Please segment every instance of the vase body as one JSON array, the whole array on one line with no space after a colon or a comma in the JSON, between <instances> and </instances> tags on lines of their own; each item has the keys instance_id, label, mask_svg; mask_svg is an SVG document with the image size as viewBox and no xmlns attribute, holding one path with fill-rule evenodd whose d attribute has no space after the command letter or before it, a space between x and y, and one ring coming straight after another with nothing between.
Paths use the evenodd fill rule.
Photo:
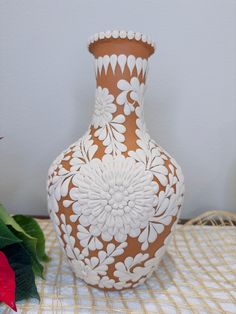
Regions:
<instances>
[{"instance_id":1,"label":"vase body","mask_svg":"<svg viewBox=\"0 0 236 314\"><path fill-rule=\"evenodd\" d=\"M97 85L95 96L95 106L91 124L86 134L58 156L49 169L48 182L48 209L61 245L75 274L92 286L108 290L117 290L134 287L146 280L156 268L164 253L178 219L183 199L184 185L182 172L176 161L151 138L145 126L143 111L143 99L148 66L148 59L154 51L153 43L140 33L116 32L97 33L89 42L89 51L95 56L95 69Z\"/></svg>"}]
</instances>

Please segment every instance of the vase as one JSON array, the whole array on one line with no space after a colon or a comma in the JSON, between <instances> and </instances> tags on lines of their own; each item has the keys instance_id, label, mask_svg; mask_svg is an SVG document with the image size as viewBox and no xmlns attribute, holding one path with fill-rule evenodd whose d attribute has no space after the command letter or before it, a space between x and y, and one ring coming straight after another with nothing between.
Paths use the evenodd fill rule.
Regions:
<instances>
[{"instance_id":1,"label":"vase","mask_svg":"<svg viewBox=\"0 0 236 314\"><path fill-rule=\"evenodd\" d=\"M155 45L150 38L141 33L129 31L108 31L96 34L89 39L88 48L95 58L96 89L94 110L91 123L87 132L78 140L61 153L51 165L48 176L48 208L60 244L76 276L84 280L88 285L107 290L118 290L135 287L145 281L157 267L165 251L179 217L184 191L184 183L181 169L173 158L150 137L145 125L143 108L145 85L148 68L148 60L155 50Z\"/></svg>"}]
</instances>

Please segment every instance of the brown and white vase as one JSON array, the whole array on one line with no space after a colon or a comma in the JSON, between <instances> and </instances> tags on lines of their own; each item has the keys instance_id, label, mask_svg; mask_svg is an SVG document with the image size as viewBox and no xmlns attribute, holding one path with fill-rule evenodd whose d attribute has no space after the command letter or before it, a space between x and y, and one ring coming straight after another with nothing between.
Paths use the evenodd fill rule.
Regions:
<instances>
[{"instance_id":1,"label":"brown and white vase","mask_svg":"<svg viewBox=\"0 0 236 314\"><path fill-rule=\"evenodd\" d=\"M134 287L144 282L156 268L165 251L174 227L178 219L183 198L184 188L183 176L180 168L174 159L153 140L148 133L144 122L143 103L149 56L154 53L155 47L153 41L141 33L129 31L109 31L96 34L89 40L88 48L95 58L95 69L97 84L95 99L95 106L91 124L85 135L60 154L52 164L49 170L48 187L48 207L60 244L64 251L75 274L90 285L104 289L117 290Z\"/></svg>"}]
</instances>

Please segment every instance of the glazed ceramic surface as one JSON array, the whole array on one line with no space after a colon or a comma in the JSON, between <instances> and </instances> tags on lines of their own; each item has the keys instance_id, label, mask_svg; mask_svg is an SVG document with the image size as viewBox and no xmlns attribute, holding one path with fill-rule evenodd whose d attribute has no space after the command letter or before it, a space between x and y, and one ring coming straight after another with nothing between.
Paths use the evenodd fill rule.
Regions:
<instances>
[{"instance_id":1,"label":"glazed ceramic surface","mask_svg":"<svg viewBox=\"0 0 236 314\"><path fill-rule=\"evenodd\" d=\"M182 172L176 161L151 138L146 128L144 120L143 105L146 78L148 70L148 59L155 49L154 44L149 37L139 33L119 31L97 33L89 39L88 49L95 56L95 71L97 83L94 111L89 129L82 137L59 155L49 168L48 187L48 208L60 243L75 274L89 284L99 288L117 290L134 287L146 280L157 266L165 251L178 218L183 199L184 185Z\"/></svg>"}]
</instances>

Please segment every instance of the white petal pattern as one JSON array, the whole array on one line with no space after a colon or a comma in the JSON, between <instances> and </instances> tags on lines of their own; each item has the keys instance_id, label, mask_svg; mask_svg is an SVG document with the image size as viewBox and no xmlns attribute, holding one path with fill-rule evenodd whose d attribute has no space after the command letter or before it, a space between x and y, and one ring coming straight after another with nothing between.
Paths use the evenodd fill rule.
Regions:
<instances>
[{"instance_id":1,"label":"white petal pattern","mask_svg":"<svg viewBox=\"0 0 236 314\"><path fill-rule=\"evenodd\" d=\"M61 245L64 249L72 267L77 276L92 285L108 289L123 289L143 283L145 279L149 277L158 264L171 237L171 233L175 226L183 200L184 188L182 172L177 163L159 146L150 138L144 122L143 101L145 86L143 82L147 73L148 63L146 59L137 58L132 55L113 55L100 56L95 62L96 75L119 74L125 74L126 79L120 79L116 84L120 92L115 96L105 87L98 86L96 90L95 107L92 123L92 128L79 140L73 144L57 158L50 168L48 183L48 203L50 215L53 221ZM141 40L150 44L150 39L140 33L118 31L111 32L100 32L94 37L102 39L116 37ZM136 123L137 149L133 151L127 151L126 140L126 128L132 116L136 116ZM149 245L156 249L158 243L158 236L166 230L171 225L170 232L159 250L149 256ZM136 252L130 257L129 248L129 237L133 238L141 253ZM105 154L101 159L95 158L101 155L97 144L100 140L105 150ZM115 270L111 279L108 274L109 266ZM66 210L71 214L67 217ZM130 73L130 79L126 78Z\"/></svg>"},{"instance_id":2,"label":"white petal pattern","mask_svg":"<svg viewBox=\"0 0 236 314\"><path fill-rule=\"evenodd\" d=\"M131 55L127 56L123 54L121 55L117 55L113 54L110 56L106 55L98 57L95 61L94 65L95 69L95 73L97 77L98 74L101 75L103 74L106 75L110 66L112 71L113 75L118 67L119 71L123 74L126 66L128 67L130 75L132 76L132 75L136 69L136 74L138 77L141 73L142 77L148 76L147 75L148 63L147 59L144 59L139 57L137 58L133 55Z\"/></svg>"},{"instance_id":3,"label":"white petal pattern","mask_svg":"<svg viewBox=\"0 0 236 314\"><path fill-rule=\"evenodd\" d=\"M146 171L142 163L135 162L133 158L126 158L120 154L114 158L110 155L105 155L102 160L94 159L88 164L83 167L78 175L76 175L73 181L75 193L75 198L79 200L79 205L81 212L80 223L88 225L95 226L105 241L114 237L116 241L121 242L126 241L127 235L134 236L146 226L149 220L153 217L157 200L156 192L158 188L157 184L152 181L153 176L150 171ZM136 232L130 232L134 228ZM71 197L73 200L73 193Z\"/></svg>"}]
</instances>

